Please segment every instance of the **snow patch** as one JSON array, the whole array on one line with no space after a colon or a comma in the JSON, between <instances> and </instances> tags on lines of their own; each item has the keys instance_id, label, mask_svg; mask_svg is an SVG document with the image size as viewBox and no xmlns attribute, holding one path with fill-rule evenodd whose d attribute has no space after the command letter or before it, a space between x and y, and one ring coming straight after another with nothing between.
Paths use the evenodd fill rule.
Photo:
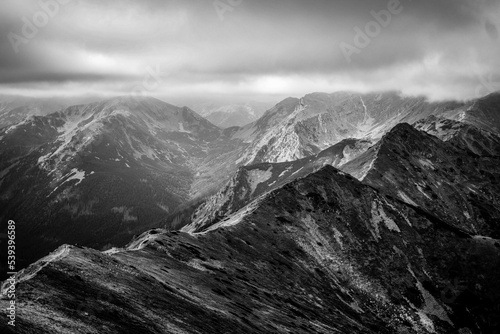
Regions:
<instances>
[{"instance_id":1,"label":"snow patch","mask_svg":"<svg viewBox=\"0 0 500 334\"><path fill-rule=\"evenodd\" d=\"M337 242L341 248L342 249L344 249L342 239L341 241L341 237L343 237L342 233L337 230L337 229L333 227L332 230L333 228L334 233L334 237Z\"/></svg>"},{"instance_id":2,"label":"snow patch","mask_svg":"<svg viewBox=\"0 0 500 334\"><path fill-rule=\"evenodd\" d=\"M420 192L430 200L432 200L430 196L426 194L424 190L421 186L422 185L416 184L419 191Z\"/></svg>"},{"instance_id":3,"label":"snow patch","mask_svg":"<svg viewBox=\"0 0 500 334\"><path fill-rule=\"evenodd\" d=\"M437 317L443 321L448 322L452 327L453 325L452 321L449 318L446 311L432 295L424 288L422 284L418 279L409 265L408 265L407 269L412 275L417 282L415 284L420 292L424 300L424 304L422 308L418 312L421 319L422 324L429 332L434 332L434 325L431 319L426 315L433 315ZM414 308L416 307L412 305Z\"/></svg>"},{"instance_id":4,"label":"snow patch","mask_svg":"<svg viewBox=\"0 0 500 334\"><path fill-rule=\"evenodd\" d=\"M205 267L201 265L201 262L203 262L199 259L192 259L185 263L189 266L195 269L202 271L207 271L209 270Z\"/></svg>"},{"instance_id":5,"label":"snow patch","mask_svg":"<svg viewBox=\"0 0 500 334\"><path fill-rule=\"evenodd\" d=\"M368 114L368 110L366 105L365 105L364 101L360 95L360 99L364 109L364 117L362 122L357 126L358 130L356 137L361 137L367 133L371 128L372 130L375 120L375 119Z\"/></svg>"},{"instance_id":6,"label":"snow patch","mask_svg":"<svg viewBox=\"0 0 500 334\"><path fill-rule=\"evenodd\" d=\"M170 211L170 208L166 205L163 203L157 203L157 206L167 213L171 212Z\"/></svg>"},{"instance_id":7,"label":"snow patch","mask_svg":"<svg viewBox=\"0 0 500 334\"><path fill-rule=\"evenodd\" d=\"M402 200L408 204L410 204L414 206L418 206L417 204L402 191L398 191L398 195Z\"/></svg>"},{"instance_id":8,"label":"snow patch","mask_svg":"<svg viewBox=\"0 0 500 334\"><path fill-rule=\"evenodd\" d=\"M282 173L279 174L281 175L277 176L280 178L292 169L292 166L287 167Z\"/></svg>"},{"instance_id":9,"label":"snow patch","mask_svg":"<svg viewBox=\"0 0 500 334\"><path fill-rule=\"evenodd\" d=\"M117 110L113 110L113 112L109 114L110 118L112 116L116 116L120 115L125 116L131 116L132 114L131 115L130 111L123 109L115 109Z\"/></svg>"},{"instance_id":10,"label":"snow patch","mask_svg":"<svg viewBox=\"0 0 500 334\"><path fill-rule=\"evenodd\" d=\"M272 177L272 165L268 170L264 171L263 171L259 169L254 169L248 172L248 176L247 180L251 189L250 197L253 194L259 184L268 180Z\"/></svg>"},{"instance_id":11,"label":"snow patch","mask_svg":"<svg viewBox=\"0 0 500 334\"><path fill-rule=\"evenodd\" d=\"M398 226L394 221L394 220L387 215L383 208L383 205L377 200L372 202L372 206L371 211L372 218L371 220L373 225L375 229L375 234L380 239L379 227L379 223L383 222L387 228L392 231L401 232Z\"/></svg>"},{"instance_id":12,"label":"snow patch","mask_svg":"<svg viewBox=\"0 0 500 334\"><path fill-rule=\"evenodd\" d=\"M302 170L304 168L302 167L300 168L291 174L291 176L296 174Z\"/></svg>"},{"instance_id":13,"label":"snow patch","mask_svg":"<svg viewBox=\"0 0 500 334\"><path fill-rule=\"evenodd\" d=\"M184 129L184 127L183 123L179 122L178 124L179 126L179 130L177 131L184 133L191 133L191 132Z\"/></svg>"},{"instance_id":14,"label":"snow patch","mask_svg":"<svg viewBox=\"0 0 500 334\"><path fill-rule=\"evenodd\" d=\"M435 170L435 168L433 164L430 160L426 159L419 159L418 161L422 166L430 168L433 170Z\"/></svg>"},{"instance_id":15,"label":"snow patch","mask_svg":"<svg viewBox=\"0 0 500 334\"><path fill-rule=\"evenodd\" d=\"M78 180L78 181L75 185L75 186L81 183L85 178L85 171L80 171L76 168L73 168L70 173L71 174L73 174L62 183L64 183L68 182L72 180Z\"/></svg>"},{"instance_id":16,"label":"snow patch","mask_svg":"<svg viewBox=\"0 0 500 334\"><path fill-rule=\"evenodd\" d=\"M111 249L104 251L103 250L103 254L111 255L119 253L124 251L124 249L122 248L112 247Z\"/></svg>"}]
</instances>

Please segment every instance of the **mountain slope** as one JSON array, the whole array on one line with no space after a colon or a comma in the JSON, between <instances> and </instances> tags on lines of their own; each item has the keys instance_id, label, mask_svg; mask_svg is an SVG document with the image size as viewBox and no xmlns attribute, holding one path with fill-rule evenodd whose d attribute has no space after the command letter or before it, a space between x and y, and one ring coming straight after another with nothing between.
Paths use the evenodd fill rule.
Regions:
<instances>
[{"instance_id":1,"label":"mountain slope","mask_svg":"<svg viewBox=\"0 0 500 334\"><path fill-rule=\"evenodd\" d=\"M181 231L190 232L198 232L205 231L216 222L228 217L242 208L256 198L268 192L278 188L294 180L305 176L317 171L326 165L330 165L336 167L341 166L351 159L362 153L372 144L368 141L347 139L313 156L290 162L274 163L264 163L240 167L236 173L220 191L208 198L196 210L191 219L191 224L184 227Z\"/></svg>"},{"instance_id":2,"label":"mountain slope","mask_svg":"<svg viewBox=\"0 0 500 334\"><path fill-rule=\"evenodd\" d=\"M375 141L379 140L387 131L400 122L414 122L429 115L446 113L451 117L456 114L461 113L466 104L453 102L429 103L424 97L404 97L397 93L393 92L374 94L359 94L340 92L331 94L321 93L309 94L300 99L289 98L281 102L267 112L257 121L242 128L235 132L234 137L249 143L249 147L245 152L241 160L244 164L263 162L281 162L294 160L313 155L345 139L354 138Z\"/></svg>"},{"instance_id":3,"label":"mountain slope","mask_svg":"<svg viewBox=\"0 0 500 334\"><path fill-rule=\"evenodd\" d=\"M143 234L125 249L102 253L87 249L65 246L17 275L16 293L19 298L16 333L73 333L164 332L191 333L407 333L498 332L498 306L499 254L498 241L465 235L418 209L386 196L329 166L317 172L273 191L227 221L219 223L215 231L199 234L171 233L155 230ZM0 299L1 312L5 313L6 299Z\"/></svg>"},{"instance_id":4,"label":"mountain slope","mask_svg":"<svg viewBox=\"0 0 500 334\"><path fill-rule=\"evenodd\" d=\"M381 141L361 155L343 166L343 170L351 174L365 183L380 189L410 204L432 213L452 226L471 234L479 234L496 238L500 237L500 226L498 222L500 218L500 161L498 156L478 156L465 147L457 146L451 141L445 142L429 134L419 131L407 124L398 124Z\"/></svg>"},{"instance_id":5,"label":"mountain slope","mask_svg":"<svg viewBox=\"0 0 500 334\"><path fill-rule=\"evenodd\" d=\"M0 95L0 129L9 126L19 123L29 116L44 116L57 111L63 110L69 106L87 101L87 103L95 99L89 96L83 97L64 98L60 97L42 98L29 97L10 95Z\"/></svg>"},{"instance_id":6,"label":"mountain slope","mask_svg":"<svg viewBox=\"0 0 500 334\"><path fill-rule=\"evenodd\" d=\"M462 122L435 116L431 116L416 122L413 126L417 129L426 132L444 141L449 142L461 148L481 156L500 156L500 132L494 133L483 130L475 126Z\"/></svg>"},{"instance_id":7,"label":"mountain slope","mask_svg":"<svg viewBox=\"0 0 500 334\"><path fill-rule=\"evenodd\" d=\"M210 163L212 149L219 154L232 147L229 140L220 129L187 108L179 108L152 98L138 99L123 97L90 104L70 107L63 111L44 116L31 117L16 125L0 130L0 206L0 218L16 220L20 246L19 263L24 264L34 261L45 253L63 243L80 244L100 248L108 244L124 244L134 235L154 226L173 209L190 199L194 180L200 167Z\"/></svg>"}]
</instances>

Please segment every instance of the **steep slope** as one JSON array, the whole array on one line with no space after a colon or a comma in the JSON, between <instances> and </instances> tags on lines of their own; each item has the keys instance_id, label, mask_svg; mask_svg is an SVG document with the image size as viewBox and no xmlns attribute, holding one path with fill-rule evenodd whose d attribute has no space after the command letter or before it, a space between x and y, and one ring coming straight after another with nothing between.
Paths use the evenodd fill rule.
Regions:
<instances>
[{"instance_id":1,"label":"steep slope","mask_svg":"<svg viewBox=\"0 0 500 334\"><path fill-rule=\"evenodd\" d=\"M479 234L496 238L500 238L500 226L498 222L500 218L500 160L498 156L479 156L471 152L468 148L455 145L452 140L445 142L435 137L420 131L407 124L400 124L395 127L376 145L355 159L344 165L342 169L368 184L384 191L410 204L432 213L450 225L470 234Z\"/></svg>"},{"instance_id":2,"label":"steep slope","mask_svg":"<svg viewBox=\"0 0 500 334\"><path fill-rule=\"evenodd\" d=\"M499 263L498 241L467 235L451 228L440 220L400 201L388 197L331 167L326 167L318 172L273 191L227 221L219 223L215 231L198 234L172 233L156 230L143 234L126 249L101 253L90 249L65 246L18 274L16 290L18 304L16 333L222 333L477 333L493 333L498 331ZM5 295L0 301L1 312L5 313L7 302Z\"/></svg>"},{"instance_id":3,"label":"steep slope","mask_svg":"<svg viewBox=\"0 0 500 334\"><path fill-rule=\"evenodd\" d=\"M461 114L459 119L467 123L496 134L500 134L500 92L496 92L470 102L465 111Z\"/></svg>"},{"instance_id":4,"label":"steep slope","mask_svg":"<svg viewBox=\"0 0 500 334\"><path fill-rule=\"evenodd\" d=\"M462 112L466 104L453 102L429 103L424 97L405 97L393 92L374 94L358 94L343 92L330 94L322 93L309 94L300 99L289 98L281 102L265 113L261 119L240 129L234 134L234 138L239 138L248 143L249 147L240 160L245 164L264 162L279 162L290 161L313 155L345 139L351 138L364 139L374 141L378 140L395 125L401 122L413 122L433 114L441 114L445 113L450 117Z\"/></svg>"},{"instance_id":5,"label":"steep slope","mask_svg":"<svg viewBox=\"0 0 500 334\"><path fill-rule=\"evenodd\" d=\"M500 156L500 132L496 133L489 132L472 125L457 121L440 117L432 116L417 122L412 125L417 129L423 131L435 136L444 141L449 142L459 147L481 156Z\"/></svg>"},{"instance_id":6,"label":"steep slope","mask_svg":"<svg viewBox=\"0 0 500 334\"><path fill-rule=\"evenodd\" d=\"M248 146L239 161L244 164L264 162L282 162L295 160L313 155L345 139L352 138L376 141L397 124L403 122L411 124L432 115L446 119L457 121L489 133L500 135L500 112L498 105L500 93L491 94L482 98L466 102L430 102L423 97L408 97L396 92L388 92L368 94L358 94L346 92L338 92L333 94L319 93L309 94L300 99L290 98L284 100L268 111L258 120L235 131L233 136L246 142Z\"/></svg>"},{"instance_id":7,"label":"steep slope","mask_svg":"<svg viewBox=\"0 0 500 334\"><path fill-rule=\"evenodd\" d=\"M61 243L80 244L100 248L108 244L124 244L134 235L154 226L166 215L177 206L191 198L192 186L200 166L211 159L210 153L213 146L218 154L231 147L223 131L187 108L179 108L152 98L138 99L123 97L90 104L70 107L63 111L41 117L31 117L20 123L0 131L0 218L16 220L19 239L19 264L26 264L37 259Z\"/></svg>"},{"instance_id":8,"label":"steep slope","mask_svg":"<svg viewBox=\"0 0 500 334\"><path fill-rule=\"evenodd\" d=\"M191 218L191 224L184 227L181 231L190 232L197 232L205 230L218 221L228 217L258 197L287 183L315 172L326 165L330 165L336 167L341 166L351 159L362 153L371 145L369 141L346 139L314 156L290 162L276 163L264 163L240 167L236 173L220 191L208 198L196 210Z\"/></svg>"}]
</instances>

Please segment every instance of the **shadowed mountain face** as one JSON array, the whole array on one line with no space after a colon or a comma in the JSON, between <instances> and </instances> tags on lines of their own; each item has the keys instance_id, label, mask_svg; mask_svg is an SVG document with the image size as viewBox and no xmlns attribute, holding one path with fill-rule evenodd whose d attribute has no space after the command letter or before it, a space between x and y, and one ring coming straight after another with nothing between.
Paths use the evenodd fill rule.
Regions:
<instances>
[{"instance_id":1,"label":"shadowed mountain face","mask_svg":"<svg viewBox=\"0 0 500 334\"><path fill-rule=\"evenodd\" d=\"M430 116L415 123L414 126L416 129L424 131L442 140L453 144L470 152L480 156L500 156L500 131L494 132L485 131L475 126L454 120L434 116Z\"/></svg>"},{"instance_id":2,"label":"shadowed mountain face","mask_svg":"<svg viewBox=\"0 0 500 334\"><path fill-rule=\"evenodd\" d=\"M467 236L430 214L384 194L329 166L271 192L227 220L218 223L213 231L200 234L170 233L157 229L141 235L126 248L103 253L88 249L65 246L18 274L16 291L18 300L17 333L133 333L288 333L447 333L494 332L498 330L499 264L500 254L498 240ZM1 309L6 310L6 300L0 300Z\"/></svg>"},{"instance_id":3,"label":"shadowed mountain face","mask_svg":"<svg viewBox=\"0 0 500 334\"><path fill-rule=\"evenodd\" d=\"M416 206L439 217L450 225L468 234L500 238L500 227L498 223L500 216L500 159L496 156L481 157L473 153L465 147L454 145L453 141L444 142L435 137L419 131L407 124L398 124L381 141L364 153L343 166L343 170L352 174L365 183L385 191L407 203ZM489 144L488 137L484 137L485 142Z\"/></svg>"},{"instance_id":4,"label":"shadowed mountain face","mask_svg":"<svg viewBox=\"0 0 500 334\"><path fill-rule=\"evenodd\" d=\"M93 104L70 107L63 111L45 116L33 116L18 124L4 129L0 133L1 207L0 218L16 220L20 246L19 263L26 264L37 259L62 243L82 244L99 248L107 244L125 244L132 236L157 225L170 211L191 198L193 181L196 175L204 176L202 168L209 168L212 160L232 148L230 139L225 136L223 131L187 108L179 108L154 99L117 98ZM211 181L207 176L205 183Z\"/></svg>"}]
</instances>

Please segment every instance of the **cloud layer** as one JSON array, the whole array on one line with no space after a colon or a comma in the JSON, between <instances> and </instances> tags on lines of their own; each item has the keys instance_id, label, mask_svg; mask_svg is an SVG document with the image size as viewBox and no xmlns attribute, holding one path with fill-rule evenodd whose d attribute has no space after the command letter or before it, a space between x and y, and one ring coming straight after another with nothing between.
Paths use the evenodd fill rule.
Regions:
<instances>
[{"instance_id":1,"label":"cloud layer","mask_svg":"<svg viewBox=\"0 0 500 334\"><path fill-rule=\"evenodd\" d=\"M364 91L397 89L409 94L424 94L433 99L460 99L471 98L500 89L500 4L493 0L335 0L86 0L3 0L0 4L0 93L15 93L43 95L67 95L92 94L120 95L134 92L144 92L167 99L208 98L222 98L248 100L278 99L288 96L300 96L313 91L357 90Z\"/></svg>"}]
</instances>

